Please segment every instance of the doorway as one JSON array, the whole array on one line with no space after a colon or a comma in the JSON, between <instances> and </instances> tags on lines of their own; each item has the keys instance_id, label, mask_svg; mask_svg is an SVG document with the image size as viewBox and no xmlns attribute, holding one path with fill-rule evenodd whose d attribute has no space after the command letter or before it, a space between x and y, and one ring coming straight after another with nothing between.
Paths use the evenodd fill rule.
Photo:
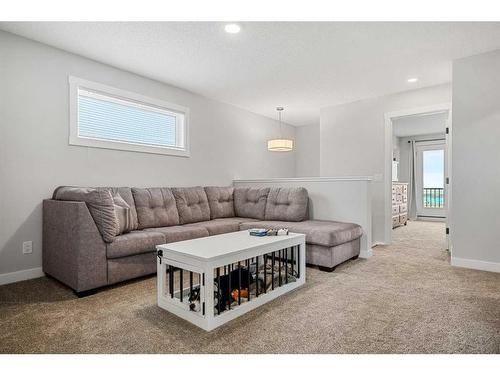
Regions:
<instances>
[{"instance_id":1,"label":"doorway","mask_svg":"<svg viewBox=\"0 0 500 375\"><path fill-rule=\"evenodd\" d=\"M408 212L409 224L417 220L445 221L446 225L442 235L443 249L451 249L448 236L449 230L451 192L449 188L450 179L451 127L451 103L445 103L436 105L389 113L385 113L386 133L386 157L385 200L385 244L391 244L393 230L407 231L409 226L394 225L393 183L408 186Z\"/></svg>"}]
</instances>

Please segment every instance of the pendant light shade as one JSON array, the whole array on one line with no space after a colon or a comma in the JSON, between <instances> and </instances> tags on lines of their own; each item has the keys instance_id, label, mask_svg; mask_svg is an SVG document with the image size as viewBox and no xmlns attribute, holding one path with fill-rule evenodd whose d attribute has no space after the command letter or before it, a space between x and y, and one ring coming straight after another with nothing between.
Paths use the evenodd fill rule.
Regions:
<instances>
[{"instance_id":1,"label":"pendant light shade","mask_svg":"<svg viewBox=\"0 0 500 375\"><path fill-rule=\"evenodd\" d=\"M282 107L277 107L276 110L278 111L278 115L280 130L280 137L275 139L268 140L268 150L270 151L283 152L292 151L293 149L293 140L284 138L282 136L282 127L281 112L285 109Z\"/></svg>"},{"instance_id":2,"label":"pendant light shade","mask_svg":"<svg viewBox=\"0 0 500 375\"><path fill-rule=\"evenodd\" d=\"M289 151L293 150L293 140L287 139L273 139L268 141L268 150L271 151Z\"/></svg>"}]
</instances>

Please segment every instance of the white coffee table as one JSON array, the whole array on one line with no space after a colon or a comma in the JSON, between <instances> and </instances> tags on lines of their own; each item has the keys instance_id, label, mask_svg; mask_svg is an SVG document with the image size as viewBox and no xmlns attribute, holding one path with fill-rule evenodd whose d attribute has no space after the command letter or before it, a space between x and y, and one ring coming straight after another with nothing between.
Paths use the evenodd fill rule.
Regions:
<instances>
[{"instance_id":1,"label":"white coffee table","mask_svg":"<svg viewBox=\"0 0 500 375\"><path fill-rule=\"evenodd\" d=\"M270 236L260 237L250 236L247 230L172 243L157 246L157 277L158 305L162 308L204 329L209 331L265 303L305 284L305 235L293 233L283 236ZM195 297L199 290L199 300ZM250 292L249 298L244 298Z\"/></svg>"}]
</instances>

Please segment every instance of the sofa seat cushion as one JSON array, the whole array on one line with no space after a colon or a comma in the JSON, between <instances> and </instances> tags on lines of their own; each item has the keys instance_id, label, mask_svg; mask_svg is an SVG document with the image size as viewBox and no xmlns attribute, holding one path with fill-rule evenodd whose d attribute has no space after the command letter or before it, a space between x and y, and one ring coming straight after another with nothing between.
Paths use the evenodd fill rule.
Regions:
<instances>
[{"instance_id":1,"label":"sofa seat cushion","mask_svg":"<svg viewBox=\"0 0 500 375\"><path fill-rule=\"evenodd\" d=\"M193 226L183 225L178 226L164 227L157 228L153 228L145 229L145 231L151 231L160 233L164 235L165 239L165 243L170 243L174 242L181 241L203 237L210 235L206 228Z\"/></svg>"},{"instance_id":2,"label":"sofa seat cushion","mask_svg":"<svg viewBox=\"0 0 500 375\"><path fill-rule=\"evenodd\" d=\"M276 187L270 189L267 199L265 214L265 220L280 220L298 222L306 219L308 206L308 193L306 189L302 187L292 187L290 188Z\"/></svg>"},{"instance_id":3,"label":"sofa seat cushion","mask_svg":"<svg viewBox=\"0 0 500 375\"><path fill-rule=\"evenodd\" d=\"M186 224L210 220L210 210L207 196L203 187L178 188L171 188L175 198L179 214L180 224Z\"/></svg>"},{"instance_id":4,"label":"sofa seat cushion","mask_svg":"<svg viewBox=\"0 0 500 375\"><path fill-rule=\"evenodd\" d=\"M157 260L155 251L126 257L109 259L107 262L107 285L116 283L134 278L152 274L157 271Z\"/></svg>"},{"instance_id":5,"label":"sofa seat cushion","mask_svg":"<svg viewBox=\"0 0 500 375\"><path fill-rule=\"evenodd\" d=\"M240 229L261 228L265 228L269 229L276 228L288 228L291 232L302 233L306 235L306 243L330 247L335 246L355 240L362 236L363 232L362 227L356 224L332 221L314 220L308 220L300 222L274 221L264 221L244 223L240 225Z\"/></svg>"},{"instance_id":6,"label":"sofa seat cushion","mask_svg":"<svg viewBox=\"0 0 500 375\"><path fill-rule=\"evenodd\" d=\"M259 222L259 220L257 219L242 217L233 217L231 218L227 218L215 219L212 221L217 222L232 222L240 224L243 223L255 222Z\"/></svg>"},{"instance_id":7,"label":"sofa seat cushion","mask_svg":"<svg viewBox=\"0 0 500 375\"><path fill-rule=\"evenodd\" d=\"M215 235L233 232L240 231L240 223L251 220L258 221L254 219L236 218L220 218L218 219L211 220L195 223L185 225L191 227L200 227L205 228L208 232L210 236Z\"/></svg>"},{"instance_id":8,"label":"sofa seat cushion","mask_svg":"<svg viewBox=\"0 0 500 375\"><path fill-rule=\"evenodd\" d=\"M236 187L234 190L234 203L235 215L239 217L247 217L260 220L265 220L265 212L267 199L270 188L256 188Z\"/></svg>"},{"instance_id":9,"label":"sofa seat cushion","mask_svg":"<svg viewBox=\"0 0 500 375\"><path fill-rule=\"evenodd\" d=\"M114 241L106 245L107 258L117 258L149 252L155 251L157 245L164 244L166 241L165 237L162 233L150 231L133 231L128 233L116 236Z\"/></svg>"},{"instance_id":10,"label":"sofa seat cushion","mask_svg":"<svg viewBox=\"0 0 500 375\"><path fill-rule=\"evenodd\" d=\"M138 229L179 225L179 216L174 196L170 188L132 188L138 219Z\"/></svg>"},{"instance_id":11,"label":"sofa seat cushion","mask_svg":"<svg viewBox=\"0 0 500 375\"><path fill-rule=\"evenodd\" d=\"M210 186L204 188L207 196L210 209L210 219L225 218L229 218L235 216L233 195L234 189L233 187L220 187Z\"/></svg>"},{"instance_id":12,"label":"sofa seat cushion","mask_svg":"<svg viewBox=\"0 0 500 375\"><path fill-rule=\"evenodd\" d=\"M216 222L214 219L209 221L205 221L196 223L188 224L185 226L203 228L207 230L210 236L215 235L233 232L239 231L239 223L233 222Z\"/></svg>"},{"instance_id":13,"label":"sofa seat cushion","mask_svg":"<svg viewBox=\"0 0 500 375\"><path fill-rule=\"evenodd\" d=\"M307 244L306 259L306 263L312 265L320 266L328 268L332 268L342 263L359 255L360 253L360 238L337 246L329 247L312 244Z\"/></svg>"}]
</instances>

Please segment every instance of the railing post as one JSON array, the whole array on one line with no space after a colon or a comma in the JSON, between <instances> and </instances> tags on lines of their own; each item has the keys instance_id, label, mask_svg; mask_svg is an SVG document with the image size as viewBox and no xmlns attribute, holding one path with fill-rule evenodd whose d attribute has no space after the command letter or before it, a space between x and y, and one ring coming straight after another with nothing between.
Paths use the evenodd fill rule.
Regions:
<instances>
[{"instance_id":1,"label":"railing post","mask_svg":"<svg viewBox=\"0 0 500 375\"><path fill-rule=\"evenodd\" d=\"M444 208L444 188L423 188L423 200L424 208Z\"/></svg>"}]
</instances>

